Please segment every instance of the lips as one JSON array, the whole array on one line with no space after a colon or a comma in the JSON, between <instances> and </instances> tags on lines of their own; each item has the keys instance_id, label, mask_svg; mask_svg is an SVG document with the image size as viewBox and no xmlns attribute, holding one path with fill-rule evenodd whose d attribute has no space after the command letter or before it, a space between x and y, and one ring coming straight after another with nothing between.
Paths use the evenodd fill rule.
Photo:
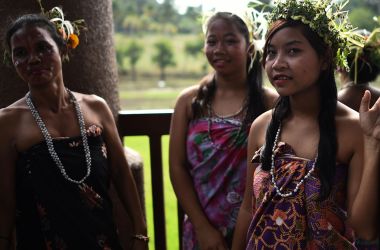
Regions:
<instances>
[{"instance_id":1,"label":"lips","mask_svg":"<svg viewBox=\"0 0 380 250\"><path fill-rule=\"evenodd\" d=\"M227 60L223 59L215 59L214 58L213 63L215 67L220 67L224 66L227 62Z\"/></svg>"},{"instance_id":2,"label":"lips","mask_svg":"<svg viewBox=\"0 0 380 250\"><path fill-rule=\"evenodd\" d=\"M286 84L286 82L292 79L291 77L283 74L277 74L279 75L275 75L271 78L273 79L273 84L278 85L282 85Z\"/></svg>"},{"instance_id":3,"label":"lips","mask_svg":"<svg viewBox=\"0 0 380 250\"><path fill-rule=\"evenodd\" d=\"M34 69L29 69L28 72L29 75L40 75L48 71L49 71L49 69L41 68L32 68Z\"/></svg>"}]
</instances>

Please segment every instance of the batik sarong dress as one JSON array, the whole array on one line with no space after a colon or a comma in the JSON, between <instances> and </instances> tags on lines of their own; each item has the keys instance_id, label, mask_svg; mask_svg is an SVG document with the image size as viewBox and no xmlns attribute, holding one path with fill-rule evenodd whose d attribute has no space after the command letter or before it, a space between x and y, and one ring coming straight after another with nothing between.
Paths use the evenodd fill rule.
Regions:
<instances>
[{"instance_id":1,"label":"batik sarong dress","mask_svg":"<svg viewBox=\"0 0 380 250\"><path fill-rule=\"evenodd\" d=\"M197 196L204 212L213 226L221 231L226 240L227 244L231 247L233 232L236 223L238 212L242 201L245 184L247 148L247 138L248 128L241 129L241 120L236 118L223 118L213 117L211 118L203 118L191 121L188 128L187 143L187 157L189 164L189 169ZM199 248L193 226L187 216L185 216L183 227L183 248L186 250ZM210 130L208 127L210 121Z\"/></svg>"},{"instance_id":2,"label":"batik sarong dress","mask_svg":"<svg viewBox=\"0 0 380 250\"><path fill-rule=\"evenodd\" d=\"M247 236L248 245L246 249L355 249L353 232L345 223L347 217L346 198L346 185L348 170L348 166L344 164L337 164L332 190L328 198L318 202L321 186L318 176L317 168L315 168L310 177L306 179L295 194L284 198L277 194L273 186L269 171L263 171L260 164L255 169L253 184L253 197L255 204L253 211L253 218ZM291 147L283 142L279 142L275 153L275 164L274 175L277 186L283 188L282 193L286 193L293 190L298 182L302 179L312 166L315 161L297 157ZM260 149L253 158L252 162L259 163L260 157Z\"/></svg>"},{"instance_id":3,"label":"batik sarong dress","mask_svg":"<svg viewBox=\"0 0 380 250\"><path fill-rule=\"evenodd\" d=\"M48 151L45 141L38 143L19 155L16 167L16 233L17 249L35 249L44 250L57 249L61 250L82 249L100 250L121 249L115 225L113 220L111 200L108 195L109 179L106 148L99 127L91 126L87 131L89 148L91 153L91 173L84 183L79 185L66 180L53 160ZM77 181L85 176L87 170L81 136L53 139L55 149L68 175Z\"/></svg>"}]
</instances>

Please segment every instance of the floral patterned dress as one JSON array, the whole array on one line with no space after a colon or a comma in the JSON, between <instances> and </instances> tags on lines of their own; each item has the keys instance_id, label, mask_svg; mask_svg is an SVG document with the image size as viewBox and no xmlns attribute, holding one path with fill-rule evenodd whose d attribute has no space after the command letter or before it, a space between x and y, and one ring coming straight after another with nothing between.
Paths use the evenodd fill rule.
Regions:
<instances>
[{"instance_id":1,"label":"floral patterned dress","mask_svg":"<svg viewBox=\"0 0 380 250\"><path fill-rule=\"evenodd\" d=\"M336 164L336 173L332 190L328 198L321 202L317 200L320 190L320 182L317 176L316 168L309 178L304 181L295 195L284 198L277 194L272 184L269 171L262 171L260 163L255 170L253 184L253 197L255 204L253 211L253 218L247 236L248 244L246 249L355 249L353 232L345 223L347 215L346 200L346 183L348 171L348 166L343 164ZM287 192L294 189L296 185L313 165L313 160L297 157L291 147L283 142L279 142L275 153L275 164L274 175L278 187L283 188L282 192ZM252 162L259 163L260 149L253 158Z\"/></svg>"},{"instance_id":2,"label":"floral patterned dress","mask_svg":"<svg viewBox=\"0 0 380 250\"><path fill-rule=\"evenodd\" d=\"M231 246L232 242L232 237L239 209L241 204L245 186L247 147L247 138L248 128L243 130L239 133L241 127L241 123L240 119L234 118L226 118L224 119L213 117L210 129L210 136L208 132L209 119L205 118L194 120L189 124L187 140L187 156L189 163L189 169L197 196L204 212L213 226L221 231L225 238L228 245ZM187 250L192 249L199 249L196 238L193 226L187 216L185 216L183 227L183 249Z\"/></svg>"},{"instance_id":3,"label":"floral patterned dress","mask_svg":"<svg viewBox=\"0 0 380 250\"><path fill-rule=\"evenodd\" d=\"M69 182L63 176L48 152L45 141L40 142L19 155L16 168L16 227L17 249L117 249L121 249L113 220L111 202L107 192L109 181L107 166L107 155L100 128L92 125L87 131L92 163L90 176L80 185ZM72 178L78 180L86 174L86 168L81 137L76 137L53 139L54 146L63 164L68 175Z\"/></svg>"}]
</instances>

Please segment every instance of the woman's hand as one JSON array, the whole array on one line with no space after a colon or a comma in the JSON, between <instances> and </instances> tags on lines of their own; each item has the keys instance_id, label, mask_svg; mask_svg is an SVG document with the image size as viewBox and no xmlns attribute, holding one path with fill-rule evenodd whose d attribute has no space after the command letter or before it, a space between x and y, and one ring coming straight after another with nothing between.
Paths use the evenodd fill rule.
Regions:
<instances>
[{"instance_id":1,"label":"woman's hand","mask_svg":"<svg viewBox=\"0 0 380 250\"><path fill-rule=\"evenodd\" d=\"M208 227L203 227L197 230L196 231L196 236L201 250L227 250L228 248L223 236L221 232L211 226L206 226Z\"/></svg>"},{"instance_id":2,"label":"woman's hand","mask_svg":"<svg viewBox=\"0 0 380 250\"><path fill-rule=\"evenodd\" d=\"M360 110L359 108L360 118L360 124L362 129L365 136L374 138L378 140L380 140L380 98L378 99L374 105L370 108L369 105L371 98L371 93L367 90L366 90L361 101Z\"/></svg>"}]
</instances>

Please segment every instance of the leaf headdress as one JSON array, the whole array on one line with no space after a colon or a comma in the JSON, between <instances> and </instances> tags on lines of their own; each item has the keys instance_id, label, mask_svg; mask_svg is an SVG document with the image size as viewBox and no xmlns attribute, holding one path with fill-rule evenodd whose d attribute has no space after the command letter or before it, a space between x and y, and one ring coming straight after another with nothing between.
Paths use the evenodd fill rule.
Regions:
<instances>
[{"instance_id":1,"label":"leaf headdress","mask_svg":"<svg viewBox=\"0 0 380 250\"><path fill-rule=\"evenodd\" d=\"M357 83L358 65L360 61L366 64L370 69L374 66L380 69L380 16L378 17L373 17L377 24L376 28L369 32L365 30L362 32L367 32L367 34L364 34L364 46L353 46L351 49L351 56L353 64L351 67L353 67L355 71L354 78L354 82Z\"/></svg>"},{"instance_id":2,"label":"leaf headdress","mask_svg":"<svg viewBox=\"0 0 380 250\"><path fill-rule=\"evenodd\" d=\"M347 61L347 56L350 51L350 47L354 46L359 47L363 47L363 37L353 31L355 30L350 23L348 17L348 12L343 10L348 2L340 3L335 3L330 0L275 0L273 5L268 5L258 1L252 1L249 5L252 9L252 15L254 19L256 15L262 18L254 20L255 26L260 25L267 28L271 26L275 21L282 19L299 21L308 26L322 38L324 42L330 46L333 52L335 66L350 70ZM265 9L271 9L270 13L266 12ZM261 11L256 10L259 8Z\"/></svg>"}]
</instances>

